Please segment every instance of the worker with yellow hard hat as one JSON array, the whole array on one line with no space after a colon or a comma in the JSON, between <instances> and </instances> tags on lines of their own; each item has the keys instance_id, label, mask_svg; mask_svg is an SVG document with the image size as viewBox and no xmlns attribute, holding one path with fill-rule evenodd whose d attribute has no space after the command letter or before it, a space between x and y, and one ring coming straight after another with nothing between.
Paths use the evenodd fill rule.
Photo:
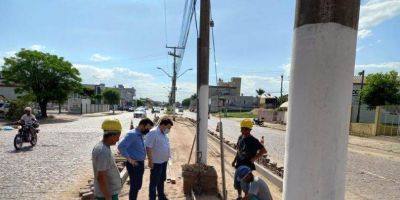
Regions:
<instances>
[{"instance_id":1,"label":"worker with yellow hard hat","mask_svg":"<svg viewBox=\"0 0 400 200\"><path fill-rule=\"evenodd\" d=\"M117 168L113 154L110 148L111 145L115 145L119 140L120 135L122 130L121 124L119 120L115 118L109 118L104 120L100 128L103 129L103 139L99 143L94 146L92 153L92 158L94 174L94 190L95 196L97 200L118 200L118 195L122 188L122 186L118 168Z\"/></svg>"},{"instance_id":2,"label":"worker with yellow hard hat","mask_svg":"<svg viewBox=\"0 0 400 200\"><path fill-rule=\"evenodd\" d=\"M263 145L261 144L259 140L254 137L251 133L253 126L253 122L249 119L243 119L240 123L240 127L241 135L238 139L237 146L237 152L235 158L231 165L237 169L241 166L248 166L251 170L255 170L255 166L254 162L261 157L267 152ZM234 185L235 188L238 192L238 199L242 199L242 189L247 193L248 188L248 184L238 181L241 179L236 178L237 174L235 172Z\"/></svg>"}]
</instances>

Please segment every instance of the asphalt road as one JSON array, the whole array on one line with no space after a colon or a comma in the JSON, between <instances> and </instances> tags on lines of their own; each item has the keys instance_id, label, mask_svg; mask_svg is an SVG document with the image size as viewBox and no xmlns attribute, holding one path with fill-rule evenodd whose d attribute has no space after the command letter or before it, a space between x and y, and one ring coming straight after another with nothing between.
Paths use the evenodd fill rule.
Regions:
<instances>
[{"instance_id":1,"label":"asphalt road","mask_svg":"<svg viewBox=\"0 0 400 200\"><path fill-rule=\"evenodd\" d=\"M395 154L391 152L377 151L354 145L349 145L347 166L346 173L346 199L385 199L396 200L400 199L400 154ZM265 144L268 154L272 161L277 162L279 166L283 166L285 150L285 140L286 132L264 127L255 126L252 131L252 134L259 139L263 135L265 139ZM239 119L225 119L221 119L223 123L224 137L232 142L236 142L240 134ZM215 130L219 119L215 117L211 117L209 120L209 130ZM196 113L185 111L184 116L195 119L196 117Z\"/></svg>"}]
</instances>

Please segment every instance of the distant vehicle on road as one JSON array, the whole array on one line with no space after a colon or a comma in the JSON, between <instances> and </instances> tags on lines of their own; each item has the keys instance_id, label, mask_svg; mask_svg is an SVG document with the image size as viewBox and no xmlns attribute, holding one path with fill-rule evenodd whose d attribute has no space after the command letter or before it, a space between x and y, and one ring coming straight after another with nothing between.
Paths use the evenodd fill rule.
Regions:
<instances>
[{"instance_id":1,"label":"distant vehicle on road","mask_svg":"<svg viewBox=\"0 0 400 200\"><path fill-rule=\"evenodd\" d=\"M159 107L153 107L152 112L153 113L160 113L161 112L161 108Z\"/></svg>"},{"instance_id":2,"label":"distant vehicle on road","mask_svg":"<svg viewBox=\"0 0 400 200\"><path fill-rule=\"evenodd\" d=\"M128 112L134 112L135 108L134 110L134 107L129 107L128 110Z\"/></svg>"},{"instance_id":3,"label":"distant vehicle on road","mask_svg":"<svg viewBox=\"0 0 400 200\"><path fill-rule=\"evenodd\" d=\"M138 108L134 111L133 116L135 118L143 118L147 117L146 112L147 111L143 108Z\"/></svg>"},{"instance_id":4,"label":"distant vehicle on road","mask_svg":"<svg viewBox=\"0 0 400 200\"><path fill-rule=\"evenodd\" d=\"M178 112L183 112L184 110L184 108L183 107L179 107L178 110Z\"/></svg>"},{"instance_id":5,"label":"distant vehicle on road","mask_svg":"<svg viewBox=\"0 0 400 200\"><path fill-rule=\"evenodd\" d=\"M7 102L0 101L0 117L2 117L8 112L9 108L9 103Z\"/></svg>"}]
</instances>

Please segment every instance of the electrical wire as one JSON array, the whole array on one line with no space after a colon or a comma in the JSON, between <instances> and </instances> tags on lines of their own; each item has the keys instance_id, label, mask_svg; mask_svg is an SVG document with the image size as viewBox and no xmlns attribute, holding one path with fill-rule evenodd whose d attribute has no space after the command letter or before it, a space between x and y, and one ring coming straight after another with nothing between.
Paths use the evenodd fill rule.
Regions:
<instances>
[{"instance_id":1,"label":"electrical wire","mask_svg":"<svg viewBox=\"0 0 400 200\"><path fill-rule=\"evenodd\" d=\"M179 73L184 55L188 38L190 30L191 24L193 18L193 14L195 14L195 4L196 0L187 0L185 3L184 11L182 19L181 29L180 36L178 44L177 55L179 56L176 61L176 69L177 73ZM196 15L195 18L197 18ZM196 26L197 28L197 23Z\"/></svg>"},{"instance_id":2,"label":"electrical wire","mask_svg":"<svg viewBox=\"0 0 400 200\"><path fill-rule=\"evenodd\" d=\"M193 13L194 11L195 24L197 36L198 39L199 37L199 33L198 26L197 17L196 8L196 4L197 0L194 0L194 8L192 9L194 9Z\"/></svg>"}]
</instances>

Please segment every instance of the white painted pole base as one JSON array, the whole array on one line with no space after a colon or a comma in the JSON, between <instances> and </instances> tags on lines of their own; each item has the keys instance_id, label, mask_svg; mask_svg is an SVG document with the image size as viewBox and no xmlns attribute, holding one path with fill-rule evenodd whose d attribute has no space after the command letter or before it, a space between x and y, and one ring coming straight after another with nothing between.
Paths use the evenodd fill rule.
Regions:
<instances>
[{"instance_id":1,"label":"white painted pole base","mask_svg":"<svg viewBox=\"0 0 400 200\"><path fill-rule=\"evenodd\" d=\"M354 72L356 40L357 34L356 30L337 23L306 24L295 29L289 96L289 114L286 141L285 167L283 196L285 200L337 200L344 199L345 189L345 171L347 156L347 143L348 139L352 88L352 80Z\"/></svg>"},{"instance_id":2,"label":"white painted pole base","mask_svg":"<svg viewBox=\"0 0 400 200\"><path fill-rule=\"evenodd\" d=\"M199 91L199 111L198 109L200 121L199 122L199 136L198 140L199 144L199 153L201 153L202 154L197 156L201 156L200 162L204 164L207 164L207 151L208 153L207 146L208 125L208 113L209 107L208 105L209 87L208 85L201 85Z\"/></svg>"}]
</instances>

